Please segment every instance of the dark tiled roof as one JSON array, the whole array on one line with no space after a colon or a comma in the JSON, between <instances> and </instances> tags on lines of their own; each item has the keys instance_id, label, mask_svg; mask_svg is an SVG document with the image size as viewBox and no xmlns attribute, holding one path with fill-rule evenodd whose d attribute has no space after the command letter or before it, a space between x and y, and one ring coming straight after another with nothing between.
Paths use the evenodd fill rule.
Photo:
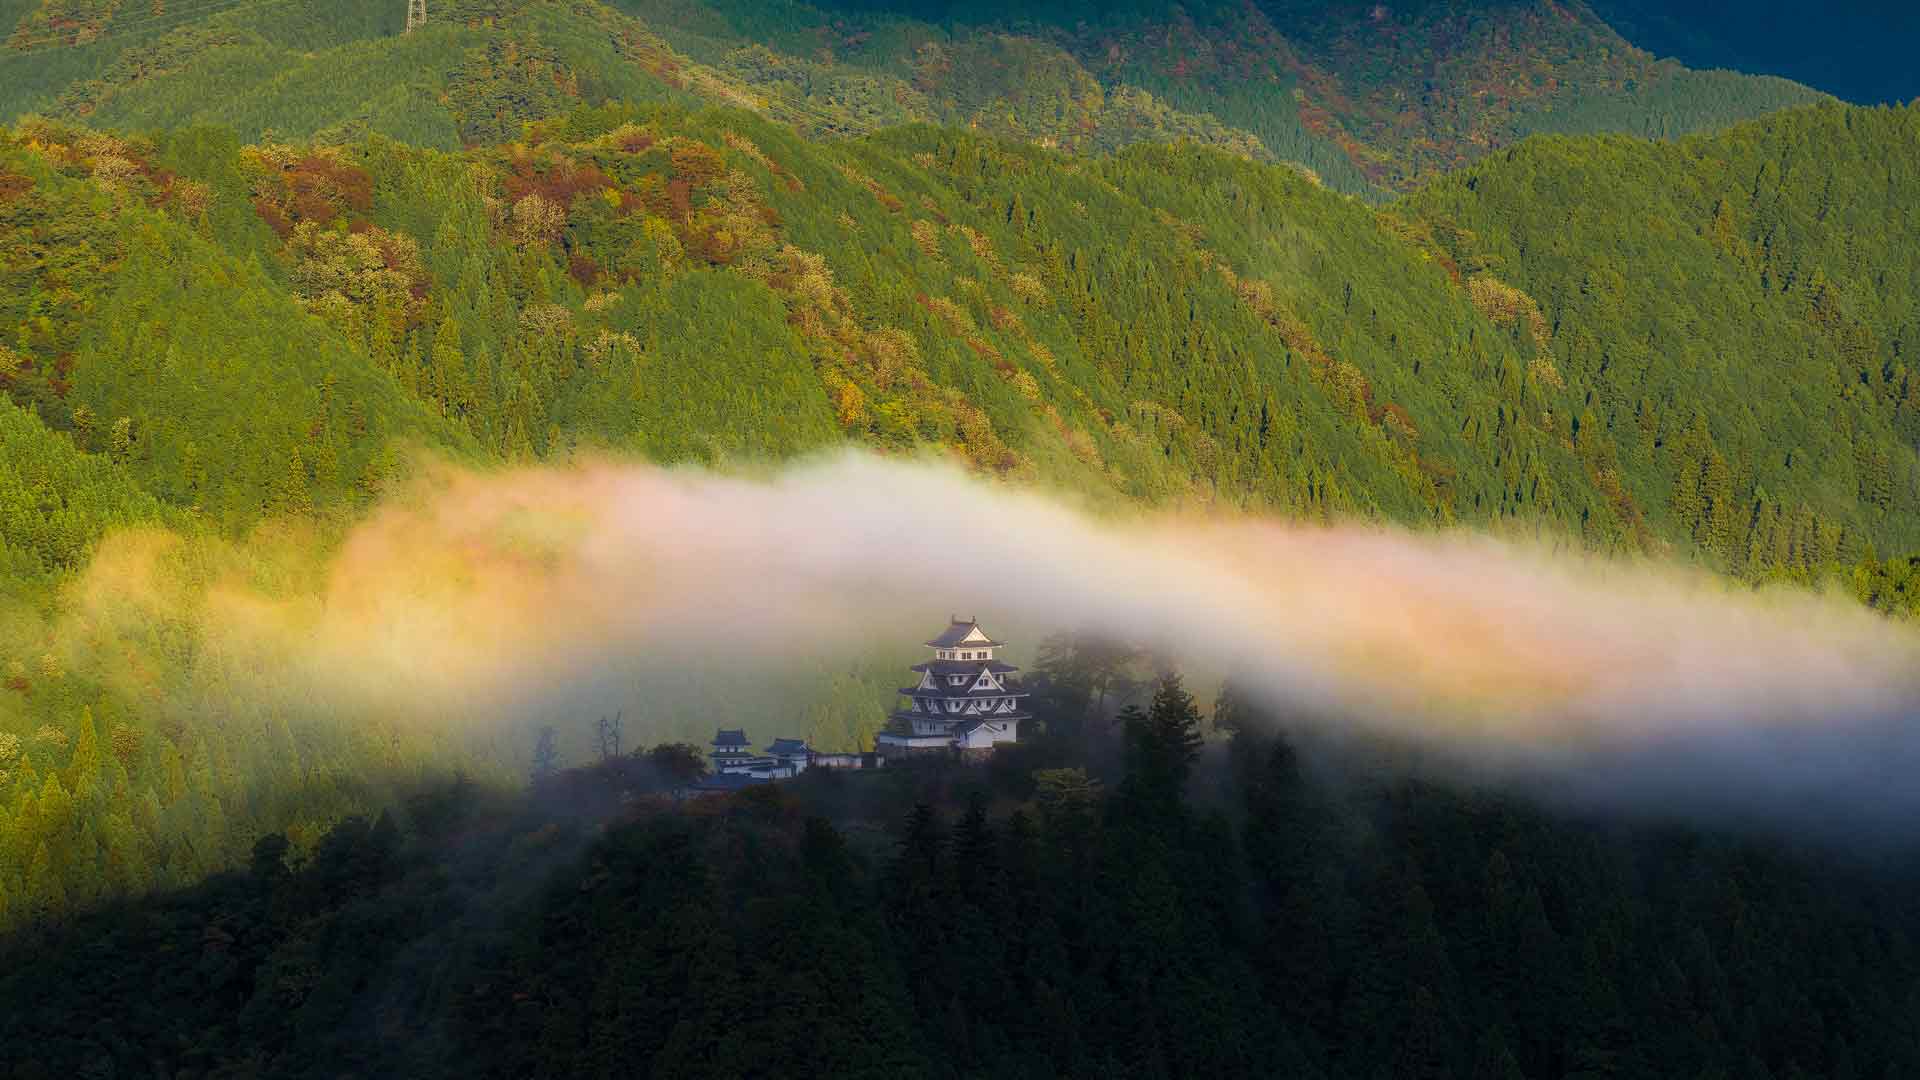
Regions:
<instances>
[{"instance_id":1,"label":"dark tiled roof","mask_svg":"<svg viewBox=\"0 0 1920 1080\"><path fill-rule=\"evenodd\" d=\"M970 683L958 687L943 685L928 689L917 687L901 688L901 694L926 699L965 699L1009 696L1020 697L1029 696L1027 692L1021 689L1016 685L1005 689L983 688Z\"/></svg>"},{"instance_id":2,"label":"dark tiled roof","mask_svg":"<svg viewBox=\"0 0 1920 1080\"><path fill-rule=\"evenodd\" d=\"M719 729L712 744L716 747L747 747L749 742L743 729Z\"/></svg>"},{"instance_id":3,"label":"dark tiled roof","mask_svg":"<svg viewBox=\"0 0 1920 1080\"><path fill-rule=\"evenodd\" d=\"M909 669L918 672L931 671L936 674L947 675L963 674L976 675L983 669L991 670L997 674L1017 672L1020 668L997 661L966 661L936 660L914 665Z\"/></svg>"},{"instance_id":4,"label":"dark tiled roof","mask_svg":"<svg viewBox=\"0 0 1920 1080\"><path fill-rule=\"evenodd\" d=\"M771 755L786 755L807 753L807 748L804 739L779 738L768 748L767 753Z\"/></svg>"},{"instance_id":5,"label":"dark tiled roof","mask_svg":"<svg viewBox=\"0 0 1920 1080\"><path fill-rule=\"evenodd\" d=\"M977 622L970 620L963 621L955 619L944 632L935 638L926 642L928 646L936 648L952 648L962 645L965 638L979 628ZM987 641L968 643L988 647L998 647L1000 642L988 640Z\"/></svg>"}]
</instances>

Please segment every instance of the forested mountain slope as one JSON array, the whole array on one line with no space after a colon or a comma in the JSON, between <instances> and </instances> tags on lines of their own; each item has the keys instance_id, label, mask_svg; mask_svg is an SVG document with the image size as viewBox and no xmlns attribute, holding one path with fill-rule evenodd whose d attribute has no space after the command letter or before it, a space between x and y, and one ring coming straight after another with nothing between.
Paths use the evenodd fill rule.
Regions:
<instances>
[{"instance_id":1,"label":"forested mountain slope","mask_svg":"<svg viewBox=\"0 0 1920 1080\"><path fill-rule=\"evenodd\" d=\"M1324 190L1295 171L1199 147L1140 147L1092 161L952 130L914 127L859 141L811 142L751 114L660 106L578 110L505 144L449 153L373 138L335 147L248 144L207 128L131 140L38 120L7 131L0 153L0 236L8 317L0 535L11 576L0 721L11 806L4 893L28 911L194 877L241 854L247 836L297 820L306 839L333 813L380 798L359 765L437 759L513 768L497 747L413 743L374 722L198 711L219 673L178 614L135 607L74 643L49 630L57 588L115 526L157 524L184 538L183 596L235 572L297 592L300 576L227 545L261 522L314 522L319 545L387 486L410 444L473 462L557 459L590 448L669 461L752 463L845 443L942 450L1009 482L1064 486L1120 504L1212 503L1302 516L1481 525L1599 550L1689 557L1753 580L1843 572L1862 599L1893 611L1915 606L1915 562L1906 558L1920 529L1911 368L1915 111L1814 108L1671 147L1620 139L1536 141L1384 212ZM822 681L816 740L859 740L891 685L885 672ZM233 724L265 725L271 738L224 739Z\"/></svg>"},{"instance_id":2,"label":"forested mountain slope","mask_svg":"<svg viewBox=\"0 0 1920 1080\"><path fill-rule=\"evenodd\" d=\"M1687 70L1633 48L1581 3L1456 0L1401 5L1204 2L1173 9L1158 3L941 4L832 2L770 5L740 0L447 0L433 5L427 30L400 38L401 5L384 0L221 0L169 10L110 0L13 0L0 6L0 27L13 27L0 54L0 117L26 111L135 130L215 121L252 140L266 136L339 140L371 129L414 144L447 147L512 138L521 122L554 115L576 104L669 97L748 107L818 133L858 133L914 121L950 124L1076 150L1109 150L1135 142L1191 138L1259 158L1300 162L1338 189L1376 193L1417 183L1533 131L1618 130L1661 137L1720 125L1819 97L1783 80Z\"/></svg>"},{"instance_id":3,"label":"forested mountain slope","mask_svg":"<svg viewBox=\"0 0 1920 1080\"><path fill-rule=\"evenodd\" d=\"M1162 502L1199 500L1416 522L1525 520L1604 549L1701 549L1732 567L1746 554L1696 521L1760 503L1785 520L1809 513L1827 558L1910 545L1915 535L1911 311L1902 306L1911 113L1832 107L1685 144L1542 141L1380 214L1326 192L1292 172L1196 148L1145 148L1089 163L937 129L907 129L860 143L810 143L747 115L615 108L575 113L509 146L446 154L379 140L333 148L247 147L199 130L142 143L36 122L8 136L14 320L8 393L81 446L114 459L166 501L236 527L281 507L349 505L378 485L382 446L401 436L514 460L599 445L667 460L778 457L848 439L889 447L948 445L984 470ZM1819 138L1855 155L1797 167L1795 149ZM250 464L200 476L244 440ZM1656 227L1624 237L1599 234L1629 216ZM1842 232L1820 227L1822 204L1856 223ZM1712 471L1712 494L1688 486Z\"/></svg>"},{"instance_id":4,"label":"forested mountain slope","mask_svg":"<svg viewBox=\"0 0 1920 1080\"><path fill-rule=\"evenodd\" d=\"M1194 109L1176 115L1101 89L1085 117L1036 100L1000 126L1003 87L945 88L911 109L803 116L810 97L766 90L727 36L764 32L776 69L793 42L705 5L673 20L674 43L607 5L472 1L401 37L385 4L239 6L149 39L115 36L116 6L0 5L30 31L0 74L9 107L46 110L0 131L0 857L0 911L38 912L195 878L242 856L254 834L287 828L304 845L340 814L382 801L375 775L447 766L519 771L518 748L410 738L376 718L329 718L219 707L224 660L190 616L223 579L299 596L328 546L393 484L416 447L469 464L566 460L584 452L736 467L843 445L947 455L1009 483L1066 488L1109 507L1193 505L1432 526L1463 523L1598 551L1691 559L1749 580L1842 578L1864 600L1889 611L1915 608L1920 524L1914 363L1916 111L1815 106L1669 145L1620 137L1535 140L1385 209L1333 191ZM823 677L802 732L831 747L870 735L893 684L885 670ZM167 604L75 612L76 573L90 560L166 568ZM793 85L866 86L833 65L794 73ZM854 137L815 138L923 115L982 127L910 125ZM1003 34L990 45L1054 66Z\"/></svg>"},{"instance_id":5,"label":"forested mountain slope","mask_svg":"<svg viewBox=\"0 0 1920 1080\"><path fill-rule=\"evenodd\" d=\"M1490 278L1518 287L1539 301L1564 375L1581 396L1574 436L1597 429L1622 461L1641 500L1664 507L1670 529L1686 534L1725 563L1761 573L1791 557L1791 520L1806 516L1900 546L1914 545L1915 448L1920 445L1920 323L1914 303L1920 284L1910 251L1919 238L1911 194L1920 177L1920 115L1913 108L1862 110L1827 106L1787 113L1716 136L1662 144L1628 139L1536 140L1434 186L1395 209L1429 228L1432 246L1472 281Z\"/></svg>"},{"instance_id":6,"label":"forested mountain slope","mask_svg":"<svg viewBox=\"0 0 1920 1080\"><path fill-rule=\"evenodd\" d=\"M513 459L602 445L666 460L780 456L849 439L885 446L948 445L985 470L1164 502L1200 500L1421 522L1529 520L1602 549L1699 549L1735 567L1748 549L1702 527L1743 527L1750 505L1823 534L1825 560L1914 543L1916 390L1911 370L1913 111L1823 107L1672 145L1631 140L1539 140L1381 213L1324 191L1293 172L1198 148L1142 147L1091 162L934 128L907 129L861 142L811 142L745 114L620 107L574 112L509 145L446 154L379 139L336 147L248 146L204 129L133 141L38 121L7 136L8 394L83 447L115 459L162 499L238 527L281 505L349 505L377 485L383 446L400 437ZM202 478L242 440L257 461Z\"/></svg>"}]
</instances>

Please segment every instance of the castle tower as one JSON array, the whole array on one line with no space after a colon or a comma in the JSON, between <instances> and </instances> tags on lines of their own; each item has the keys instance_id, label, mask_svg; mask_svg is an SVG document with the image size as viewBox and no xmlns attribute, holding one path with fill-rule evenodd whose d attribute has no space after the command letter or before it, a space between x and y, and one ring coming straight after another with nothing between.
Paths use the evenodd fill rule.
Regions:
<instances>
[{"instance_id":1,"label":"castle tower","mask_svg":"<svg viewBox=\"0 0 1920 1080\"><path fill-rule=\"evenodd\" d=\"M753 760L748 739L743 729L719 729L711 745L712 771L716 774L745 773Z\"/></svg>"},{"instance_id":2,"label":"castle tower","mask_svg":"<svg viewBox=\"0 0 1920 1080\"><path fill-rule=\"evenodd\" d=\"M911 669L920 677L916 685L899 690L907 704L890 715L890 728L876 737L876 749L883 754L938 752L985 752L1000 744L1017 741L1019 721L1032 718L1022 705L1027 695L1014 677L1018 669L995 658L1003 644L987 635L974 620L953 618L945 631L925 644L934 651L931 659Z\"/></svg>"}]
</instances>

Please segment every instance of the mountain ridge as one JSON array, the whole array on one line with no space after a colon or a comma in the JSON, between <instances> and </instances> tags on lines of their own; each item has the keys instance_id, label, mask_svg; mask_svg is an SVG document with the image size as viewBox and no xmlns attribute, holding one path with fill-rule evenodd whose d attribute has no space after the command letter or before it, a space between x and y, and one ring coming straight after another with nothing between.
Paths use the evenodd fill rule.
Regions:
<instances>
[{"instance_id":1,"label":"mountain ridge","mask_svg":"<svg viewBox=\"0 0 1920 1080\"><path fill-rule=\"evenodd\" d=\"M359 122L412 142L446 146L509 136L514 125L578 103L676 96L754 108L813 133L858 132L910 121L959 124L1075 150L1111 150L1136 141L1194 138L1259 158L1297 161L1339 189L1374 194L1404 189L1536 130L1624 130L1665 137L1820 97L1782 80L1686 70L1632 48L1580 2L1418 4L1402 18L1358 4L1310 13L1282 4L1200 3L1169 17L1155 5L968 6L964 23L940 5L787 4L771 11L735 0L617 0L613 3L456 0L436 7L423 40L399 41L396 5L356 0L318 20L296 1L187 10L146 31L104 0L87 0L97 19L63 22L71 58L45 43L32 53L40 72L0 56L18 90L0 101L0 115L33 109L116 127L189 123L179 103L201 101L251 141L273 129L303 138ZM493 104L514 110L505 130L458 119L462 89L485 83L485 56L504 47L528 50L509 62L551 70ZM25 29L46 11L17 3Z\"/></svg>"}]
</instances>

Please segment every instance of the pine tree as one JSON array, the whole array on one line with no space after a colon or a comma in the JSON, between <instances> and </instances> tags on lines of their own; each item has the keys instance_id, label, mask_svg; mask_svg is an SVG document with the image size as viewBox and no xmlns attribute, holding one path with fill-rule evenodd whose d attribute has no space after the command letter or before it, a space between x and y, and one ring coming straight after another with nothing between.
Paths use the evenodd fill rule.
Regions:
<instances>
[{"instance_id":1,"label":"pine tree","mask_svg":"<svg viewBox=\"0 0 1920 1080\"><path fill-rule=\"evenodd\" d=\"M994 831L988 820L985 796L976 791L970 798L968 808L954 829L952 868L956 893L961 900L982 908L989 908L998 884L997 843Z\"/></svg>"},{"instance_id":2,"label":"pine tree","mask_svg":"<svg viewBox=\"0 0 1920 1080\"><path fill-rule=\"evenodd\" d=\"M269 506L273 512L288 514L302 514L311 512L313 505L307 468L298 446L288 445L282 458L282 464L272 481Z\"/></svg>"},{"instance_id":3,"label":"pine tree","mask_svg":"<svg viewBox=\"0 0 1920 1080\"><path fill-rule=\"evenodd\" d=\"M65 911L67 907L66 890L56 870L48 845L43 841L35 847L25 875L26 890L24 907L29 918L47 918Z\"/></svg>"},{"instance_id":4,"label":"pine tree","mask_svg":"<svg viewBox=\"0 0 1920 1080\"><path fill-rule=\"evenodd\" d=\"M84 786L91 786L100 772L103 755L91 708L83 707L77 722L77 733L66 776L68 785L77 792Z\"/></svg>"},{"instance_id":5,"label":"pine tree","mask_svg":"<svg viewBox=\"0 0 1920 1080\"><path fill-rule=\"evenodd\" d=\"M1454 1075L1449 1063L1449 1042L1439 1003L1430 989L1423 985L1415 988L1407 1013L1405 1030L1399 1041L1393 1076L1409 1080L1440 1080Z\"/></svg>"},{"instance_id":6,"label":"pine tree","mask_svg":"<svg viewBox=\"0 0 1920 1080\"><path fill-rule=\"evenodd\" d=\"M120 895L130 896L143 894L151 888L150 870L147 864L141 839L130 817L124 812L116 811L107 815L104 821L107 888Z\"/></svg>"},{"instance_id":7,"label":"pine tree","mask_svg":"<svg viewBox=\"0 0 1920 1080\"><path fill-rule=\"evenodd\" d=\"M1469 1075L1479 1080L1525 1080L1518 1063L1498 1029L1490 1027L1482 1032L1473 1070Z\"/></svg>"},{"instance_id":8,"label":"pine tree","mask_svg":"<svg viewBox=\"0 0 1920 1080\"><path fill-rule=\"evenodd\" d=\"M38 825L38 837L51 840L56 844L55 856L64 854L60 847L67 843L77 824L71 797L62 784L57 773L50 771L45 778L35 803Z\"/></svg>"},{"instance_id":9,"label":"pine tree","mask_svg":"<svg viewBox=\"0 0 1920 1080\"><path fill-rule=\"evenodd\" d=\"M160 767L162 785L159 794L162 807L171 807L183 800L187 793L187 778L185 765L174 743L163 736L161 740Z\"/></svg>"},{"instance_id":10,"label":"pine tree","mask_svg":"<svg viewBox=\"0 0 1920 1080\"><path fill-rule=\"evenodd\" d=\"M1170 673L1159 680L1150 708L1144 713L1133 705L1121 714L1126 744L1127 796L1149 815L1176 813L1203 740L1199 730L1200 713L1178 675Z\"/></svg>"},{"instance_id":11,"label":"pine tree","mask_svg":"<svg viewBox=\"0 0 1920 1080\"><path fill-rule=\"evenodd\" d=\"M426 385L428 393L439 401L443 410L450 416L463 415L468 407L470 394L468 369L462 350L459 324L450 316L443 321L435 332Z\"/></svg>"}]
</instances>

